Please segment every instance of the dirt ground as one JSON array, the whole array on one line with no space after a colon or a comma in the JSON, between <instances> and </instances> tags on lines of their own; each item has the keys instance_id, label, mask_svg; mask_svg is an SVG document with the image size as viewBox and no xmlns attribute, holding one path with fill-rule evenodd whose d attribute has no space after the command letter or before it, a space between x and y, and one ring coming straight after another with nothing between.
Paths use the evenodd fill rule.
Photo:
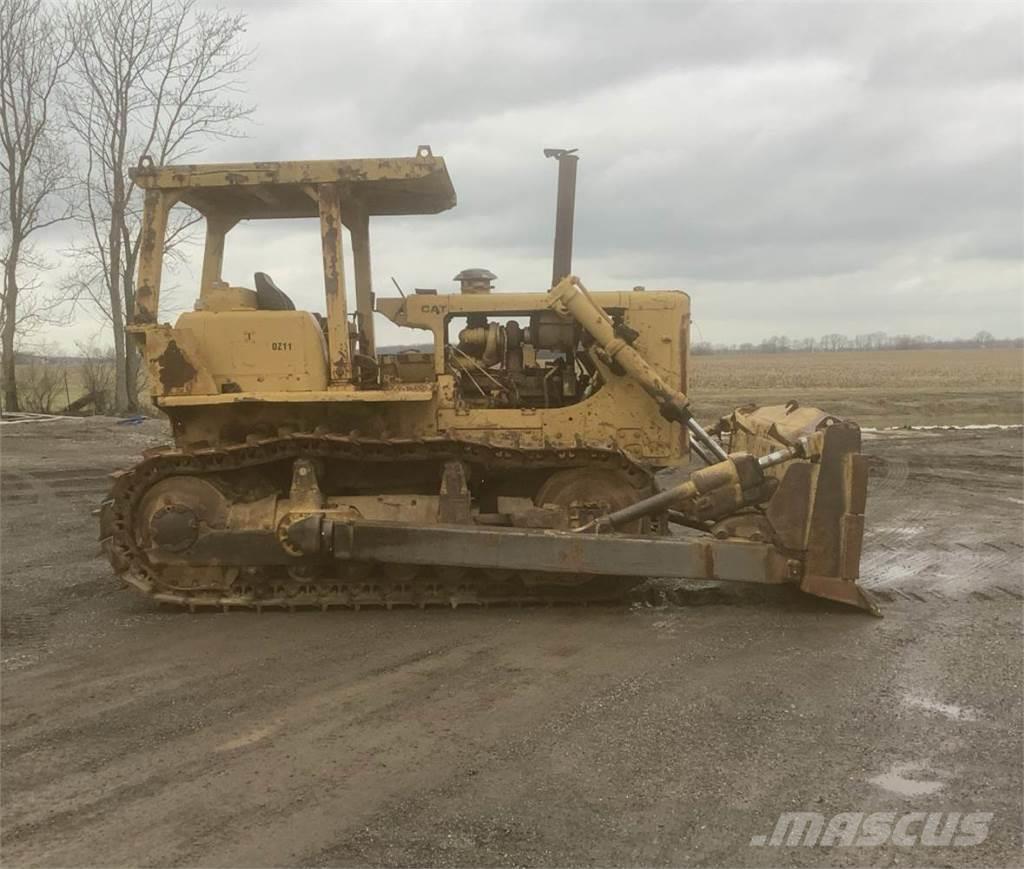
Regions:
<instances>
[{"instance_id":1,"label":"dirt ground","mask_svg":"<svg viewBox=\"0 0 1024 869\"><path fill-rule=\"evenodd\" d=\"M92 509L105 491L105 475L164 437L160 422L129 426L100 418L2 427L2 858L5 866L138 865L802 865L1019 866L1022 822L1022 457L1020 431L893 432L867 435L872 480L863 576L882 598L883 620L808 599L710 596L708 605L528 609L191 614L158 607L120 587L99 555ZM750 839L771 833L780 812L992 812L987 840L972 847L757 847Z\"/></svg>"}]
</instances>

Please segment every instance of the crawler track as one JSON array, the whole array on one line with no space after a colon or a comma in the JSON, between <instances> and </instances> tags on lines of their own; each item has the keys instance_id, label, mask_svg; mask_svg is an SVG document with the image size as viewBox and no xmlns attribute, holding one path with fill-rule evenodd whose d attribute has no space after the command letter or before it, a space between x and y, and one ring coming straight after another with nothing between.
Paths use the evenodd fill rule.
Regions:
<instances>
[{"instance_id":1,"label":"crawler track","mask_svg":"<svg viewBox=\"0 0 1024 869\"><path fill-rule=\"evenodd\" d=\"M312 564L293 569L263 567L223 568L222 581L215 585L183 582L180 569L174 577L161 565L152 563L138 544L133 522L141 500L152 485L174 475L226 478L250 471L272 479L272 471L301 457L355 467L404 463L413 471L417 464L461 461L482 474L543 472L577 468L598 468L620 472L643 493L652 485L651 473L618 451L588 448L558 450L497 447L444 438L377 441L333 435L298 434L251 443L192 451L166 449L153 452L132 468L114 475L114 483L101 509L101 541L114 570L131 584L157 601L189 607L276 609L348 607L396 607L607 602L622 599L646 578L637 576L601 577L551 572L482 571L444 565L428 567L386 563Z\"/></svg>"}]
</instances>

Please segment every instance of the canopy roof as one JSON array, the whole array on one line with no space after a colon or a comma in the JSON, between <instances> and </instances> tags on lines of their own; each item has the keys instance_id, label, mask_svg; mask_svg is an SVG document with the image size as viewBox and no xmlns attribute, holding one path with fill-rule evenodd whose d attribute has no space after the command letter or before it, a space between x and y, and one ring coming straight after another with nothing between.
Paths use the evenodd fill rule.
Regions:
<instances>
[{"instance_id":1,"label":"canopy roof","mask_svg":"<svg viewBox=\"0 0 1024 869\"><path fill-rule=\"evenodd\" d=\"M205 215L211 213L243 219L318 217L317 185L339 182L344 188L343 197L357 200L369 215L403 215L439 213L456 205L456 195L443 158L433 156L428 146L420 146L415 157L275 162L203 164L154 166L143 161L130 175L141 188L176 191L181 200Z\"/></svg>"}]
</instances>

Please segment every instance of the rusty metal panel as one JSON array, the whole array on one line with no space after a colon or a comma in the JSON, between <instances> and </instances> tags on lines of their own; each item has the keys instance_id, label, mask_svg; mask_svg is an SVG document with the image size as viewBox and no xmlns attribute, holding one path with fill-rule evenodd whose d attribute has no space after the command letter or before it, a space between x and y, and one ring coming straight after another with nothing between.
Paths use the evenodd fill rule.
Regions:
<instances>
[{"instance_id":1,"label":"rusty metal panel","mask_svg":"<svg viewBox=\"0 0 1024 869\"><path fill-rule=\"evenodd\" d=\"M221 281L226 235L238 222L238 218L211 214L206 216L206 233L200 285L200 295L204 296Z\"/></svg>"},{"instance_id":2,"label":"rusty metal panel","mask_svg":"<svg viewBox=\"0 0 1024 869\"><path fill-rule=\"evenodd\" d=\"M359 339L359 352L371 358L375 356L375 331L373 317L373 303L371 257L371 251L369 237L369 216L363 206L350 200L348 206L352 214L348 220L351 236L355 289L358 317Z\"/></svg>"},{"instance_id":3,"label":"rusty metal panel","mask_svg":"<svg viewBox=\"0 0 1024 869\"><path fill-rule=\"evenodd\" d=\"M550 149L545 151L545 156L554 156L558 163L558 178L555 235L554 239L552 287L572 273L572 257L577 167L579 156L571 151L560 149Z\"/></svg>"},{"instance_id":4,"label":"rusty metal panel","mask_svg":"<svg viewBox=\"0 0 1024 869\"><path fill-rule=\"evenodd\" d=\"M140 325L156 324L158 317L164 248L169 210L178 197L155 190L147 190L145 195L139 252L139 258L132 323Z\"/></svg>"},{"instance_id":5,"label":"rusty metal panel","mask_svg":"<svg viewBox=\"0 0 1024 869\"><path fill-rule=\"evenodd\" d=\"M434 390L428 384L426 388L388 388L376 390L341 389L300 391L263 390L254 392L184 395L177 394L158 396L158 406L163 407L184 407L257 404L391 404L402 406L408 405L417 406L431 401L434 397ZM425 431L429 426L421 426Z\"/></svg>"},{"instance_id":6,"label":"rusty metal panel","mask_svg":"<svg viewBox=\"0 0 1024 869\"><path fill-rule=\"evenodd\" d=\"M781 544L790 550L797 551L806 549L809 514L811 509L811 498L817 478L818 466L803 462L792 462L782 467L780 486L769 502L765 513Z\"/></svg>"},{"instance_id":7,"label":"rusty metal panel","mask_svg":"<svg viewBox=\"0 0 1024 869\"><path fill-rule=\"evenodd\" d=\"M332 383L344 383L350 381L352 370L344 268L341 214L341 203L342 189L337 185L322 185L319 190L319 213L321 228L322 250L328 326L329 374Z\"/></svg>"},{"instance_id":8,"label":"rusty metal panel","mask_svg":"<svg viewBox=\"0 0 1024 869\"><path fill-rule=\"evenodd\" d=\"M862 546L864 531L864 516L859 514L847 514L843 516L840 532L841 547L840 570L840 576L847 580L856 580L859 576L859 567L862 551Z\"/></svg>"},{"instance_id":9,"label":"rusty metal panel","mask_svg":"<svg viewBox=\"0 0 1024 869\"><path fill-rule=\"evenodd\" d=\"M422 146L415 157L306 161L141 166L130 172L137 185L148 190L173 190L182 192L184 201L203 213L226 213L245 219L317 217L317 204L308 191L322 184L346 183L363 204L369 215L433 214L455 207L456 195L443 158L433 156L428 147Z\"/></svg>"},{"instance_id":10,"label":"rusty metal panel","mask_svg":"<svg viewBox=\"0 0 1024 869\"><path fill-rule=\"evenodd\" d=\"M468 524L472 522L472 505L470 493L467 484L467 472L466 465L458 460L445 463L441 483L437 518L440 523Z\"/></svg>"},{"instance_id":11,"label":"rusty metal panel","mask_svg":"<svg viewBox=\"0 0 1024 869\"><path fill-rule=\"evenodd\" d=\"M784 583L789 580L786 559L772 547L765 544L739 541L715 541L707 544L710 551L712 576L716 579L728 581L741 581L774 584Z\"/></svg>"},{"instance_id":12,"label":"rusty metal panel","mask_svg":"<svg viewBox=\"0 0 1024 869\"><path fill-rule=\"evenodd\" d=\"M217 386L190 332L186 330L178 331L167 326L147 328L144 333L146 337L145 350L151 392L157 396L208 396L217 393Z\"/></svg>"},{"instance_id":13,"label":"rusty metal panel","mask_svg":"<svg viewBox=\"0 0 1024 869\"><path fill-rule=\"evenodd\" d=\"M845 488L847 493L847 512L854 514L861 514L865 513L868 484L868 471L866 458L861 453L852 453L846 456L847 467L846 472Z\"/></svg>"},{"instance_id":14,"label":"rusty metal panel","mask_svg":"<svg viewBox=\"0 0 1024 869\"><path fill-rule=\"evenodd\" d=\"M824 441L808 530L807 545L807 569L810 574L837 577L841 575L841 551L840 528L842 516L847 513L848 492L847 456L860 450L860 430L851 424L837 424L826 428Z\"/></svg>"},{"instance_id":15,"label":"rusty metal panel","mask_svg":"<svg viewBox=\"0 0 1024 869\"><path fill-rule=\"evenodd\" d=\"M413 526L379 522L357 521L334 524L334 557L345 560L426 565L442 564L473 568L539 571L583 574L641 576L774 583L786 581L786 575L769 545L740 541L696 541L668 538L650 538L502 528L444 526Z\"/></svg>"},{"instance_id":16,"label":"rusty metal panel","mask_svg":"<svg viewBox=\"0 0 1024 869\"><path fill-rule=\"evenodd\" d=\"M859 586L855 582L834 577L809 574L804 577L799 588L806 593L856 607L865 610L875 616L881 616L881 612L870 594Z\"/></svg>"},{"instance_id":17,"label":"rusty metal panel","mask_svg":"<svg viewBox=\"0 0 1024 869\"><path fill-rule=\"evenodd\" d=\"M815 407L803 407L794 402L783 405L739 409L726 418L730 423L730 429L733 433L732 448L761 455L776 449L778 445L793 445L798 439L842 420Z\"/></svg>"}]
</instances>

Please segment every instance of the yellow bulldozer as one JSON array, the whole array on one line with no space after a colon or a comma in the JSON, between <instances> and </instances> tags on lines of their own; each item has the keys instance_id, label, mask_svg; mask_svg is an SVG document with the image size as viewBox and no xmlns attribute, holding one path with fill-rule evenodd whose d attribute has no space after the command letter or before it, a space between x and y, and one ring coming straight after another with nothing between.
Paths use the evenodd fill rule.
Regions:
<instances>
[{"instance_id":1,"label":"yellow bulldozer","mask_svg":"<svg viewBox=\"0 0 1024 869\"><path fill-rule=\"evenodd\" d=\"M374 295L368 231L371 217L439 213L457 204L445 161L422 145L413 158L159 166L144 157L132 176L145 193L143 232L131 332L145 357L154 404L170 419L174 441L117 476L100 512L101 539L115 571L155 600L193 607L387 607L622 599L649 577L786 585L874 612L875 606L857 584L867 483L858 427L821 411L796 405L738 409L707 431L697 420L686 396L690 299L679 291L590 292L571 269L577 153L551 148L559 168L553 272L550 286L535 292L494 292L495 275L477 267L457 273L458 293L423 290ZM256 271L251 288L223 279L225 241L239 220L318 219L325 293L324 314L299 310L268 274ZM205 244L198 300L173 326L159 323L158 310L168 213L181 202L205 217ZM374 315L409 331L411 350L377 351ZM689 471L682 483L660 489L655 474L669 468ZM345 246L351 249L355 310L346 287Z\"/></svg>"}]
</instances>

